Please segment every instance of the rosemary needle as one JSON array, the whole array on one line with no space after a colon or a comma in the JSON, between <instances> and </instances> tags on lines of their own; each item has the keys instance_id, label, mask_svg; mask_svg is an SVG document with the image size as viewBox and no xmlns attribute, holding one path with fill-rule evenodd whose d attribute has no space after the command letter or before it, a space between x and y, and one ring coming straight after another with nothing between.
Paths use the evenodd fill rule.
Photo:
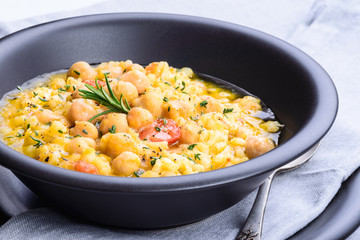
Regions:
<instances>
[{"instance_id":1,"label":"rosemary needle","mask_svg":"<svg viewBox=\"0 0 360 240\"><path fill-rule=\"evenodd\" d=\"M90 90L78 89L81 93L79 94L85 99L89 99L94 100L98 102L104 106L108 108L109 109L96 115L90 119L89 118L89 122L90 122L100 116L111 112L128 113L131 109L126 99L124 98L123 100L123 96L122 93L119 100L118 100L111 88L107 75L108 74L104 74L109 94L107 93L103 87L104 86L99 86L96 78L95 82L96 88L88 84L84 85Z\"/></svg>"}]
</instances>

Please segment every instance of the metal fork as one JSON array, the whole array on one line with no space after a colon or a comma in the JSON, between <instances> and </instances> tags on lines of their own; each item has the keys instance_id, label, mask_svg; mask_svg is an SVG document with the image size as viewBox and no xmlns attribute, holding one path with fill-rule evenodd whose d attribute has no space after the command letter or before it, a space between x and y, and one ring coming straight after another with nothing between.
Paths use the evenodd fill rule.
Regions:
<instances>
[{"instance_id":1,"label":"metal fork","mask_svg":"<svg viewBox=\"0 0 360 240\"><path fill-rule=\"evenodd\" d=\"M257 195L251 210L246 221L245 222L243 227L237 236L235 240L260 240L261 238L262 229L264 214L269 193L272 181L275 176L280 173L294 169L306 162L311 158L317 149L320 143L318 143L309 150L306 153L287 164L277 169L267 178L263 184L259 187Z\"/></svg>"}]
</instances>

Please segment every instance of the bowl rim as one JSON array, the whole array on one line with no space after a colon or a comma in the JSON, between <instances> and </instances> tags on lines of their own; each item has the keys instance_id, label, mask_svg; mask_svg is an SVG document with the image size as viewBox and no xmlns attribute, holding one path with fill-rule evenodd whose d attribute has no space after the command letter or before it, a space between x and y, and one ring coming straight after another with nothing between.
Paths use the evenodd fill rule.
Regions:
<instances>
[{"instance_id":1,"label":"bowl rim","mask_svg":"<svg viewBox=\"0 0 360 240\"><path fill-rule=\"evenodd\" d=\"M42 181L74 188L80 188L97 191L126 192L137 192L142 193L184 191L202 188L209 188L226 184L243 179L260 175L267 173L287 163L303 154L322 139L329 130L335 120L338 108L338 96L335 86L330 77L318 63L309 56L297 48L282 40L260 31L233 23L207 18L177 14L159 13L107 13L66 18L40 24L15 32L0 39L0 49L13 40L18 41L20 37L33 34L34 32L66 28L70 26L85 24L89 25L95 22L145 20L155 20L159 21L193 23L231 31L240 32L250 37L267 43L286 54L295 60L297 64L307 70L312 79L314 84L318 91L318 100L315 105L313 114L301 129L289 139L273 150L261 156L239 164L224 168L195 174L162 178L136 178L94 175L64 169L35 160L12 149L0 141L0 164L18 174ZM312 132L313 137L309 139L306 132ZM289 153L289 149L296 150Z\"/></svg>"}]
</instances>

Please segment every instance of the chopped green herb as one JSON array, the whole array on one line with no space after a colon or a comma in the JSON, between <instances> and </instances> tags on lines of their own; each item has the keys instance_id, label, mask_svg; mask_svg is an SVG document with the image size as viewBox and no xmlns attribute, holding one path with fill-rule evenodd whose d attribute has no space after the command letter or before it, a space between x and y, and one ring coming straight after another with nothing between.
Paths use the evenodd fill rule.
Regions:
<instances>
[{"instance_id":1,"label":"chopped green herb","mask_svg":"<svg viewBox=\"0 0 360 240\"><path fill-rule=\"evenodd\" d=\"M33 104L30 105L34 108L37 108L37 105Z\"/></svg>"},{"instance_id":2,"label":"chopped green herb","mask_svg":"<svg viewBox=\"0 0 360 240\"><path fill-rule=\"evenodd\" d=\"M166 97L164 97L163 100L164 102L168 102L170 100Z\"/></svg>"},{"instance_id":3,"label":"chopped green herb","mask_svg":"<svg viewBox=\"0 0 360 240\"><path fill-rule=\"evenodd\" d=\"M183 91L181 92L184 94L189 94L187 92Z\"/></svg>"},{"instance_id":4,"label":"chopped green herb","mask_svg":"<svg viewBox=\"0 0 360 240\"><path fill-rule=\"evenodd\" d=\"M195 160L201 160L200 155L202 154L198 153L195 153L194 156Z\"/></svg>"},{"instance_id":5,"label":"chopped green herb","mask_svg":"<svg viewBox=\"0 0 360 240\"><path fill-rule=\"evenodd\" d=\"M162 158L162 154L160 157L155 157L151 156L150 159L152 159L150 162L152 167L153 166L154 166L157 160Z\"/></svg>"},{"instance_id":6,"label":"chopped green herb","mask_svg":"<svg viewBox=\"0 0 360 240\"><path fill-rule=\"evenodd\" d=\"M61 94L58 94L59 98L60 97L63 101L64 99Z\"/></svg>"},{"instance_id":7,"label":"chopped green herb","mask_svg":"<svg viewBox=\"0 0 360 240\"><path fill-rule=\"evenodd\" d=\"M76 87L73 85L72 87L74 92L76 89Z\"/></svg>"},{"instance_id":8,"label":"chopped green herb","mask_svg":"<svg viewBox=\"0 0 360 240\"><path fill-rule=\"evenodd\" d=\"M195 117L195 118L191 116L190 115L190 119L194 121L197 121L199 119Z\"/></svg>"},{"instance_id":9,"label":"chopped green herb","mask_svg":"<svg viewBox=\"0 0 360 240\"><path fill-rule=\"evenodd\" d=\"M17 86L17 88L19 91L23 91L23 89L19 86Z\"/></svg>"},{"instance_id":10,"label":"chopped green herb","mask_svg":"<svg viewBox=\"0 0 360 240\"><path fill-rule=\"evenodd\" d=\"M159 132L162 130L160 128L156 126L155 129L158 133Z\"/></svg>"},{"instance_id":11,"label":"chopped green herb","mask_svg":"<svg viewBox=\"0 0 360 240\"><path fill-rule=\"evenodd\" d=\"M190 157L184 154L182 154L182 155L191 161L195 163L197 162L193 161L195 160Z\"/></svg>"},{"instance_id":12,"label":"chopped green herb","mask_svg":"<svg viewBox=\"0 0 360 240\"><path fill-rule=\"evenodd\" d=\"M51 107L49 105L45 105L42 107Z\"/></svg>"},{"instance_id":13,"label":"chopped green herb","mask_svg":"<svg viewBox=\"0 0 360 240\"><path fill-rule=\"evenodd\" d=\"M187 147L189 150L193 150L194 148L197 144L192 144Z\"/></svg>"},{"instance_id":14,"label":"chopped green herb","mask_svg":"<svg viewBox=\"0 0 360 240\"><path fill-rule=\"evenodd\" d=\"M88 132L84 129L81 131L84 132L86 134L88 134Z\"/></svg>"},{"instance_id":15,"label":"chopped green herb","mask_svg":"<svg viewBox=\"0 0 360 240\"><path fill-rule=\"evenodd\" d=\"M63 133L63 131L62 130L58 130L59 133Z\"/></svg>"},{"instance_id":16,"label":"chopped green herb","mask_svg":"<svg viewBox=\"0 0 360 240\"><path fill-rule=\"evenodd\" d=\"M124 74L127 70L127 69L126 67L123 72Z\"/></svg>"},{"instance_id":17,"label":"chopped green herb","mask_svg":"<svg viewBox=\"0 0 360 240\"><path fill-rule=\"evenodd\" d=\"M30 124L27 124L26 130L27 129L29 129L30 128Z\"/></svg>"},{"instance_id":18,"label":"chopped green herb","mask_svg":"<svg viewBox=\"0 0 360 240\"><path fill-rule=\"evenodd\" d=\"M209 103L207 102L209 101L205 100L201 102L200 102L199 106L202 107L208 108L207 107L206 105Z\"/></svg>"},{"instance_id":19,"label":"chopped green herb","mask_svg":"<svg viewBox=\"0 0 360 240\"><path fill-rule=\"evenodd\" d=\"M108 129L110 133L114 134L115 132L116 134L116 126L114 125L112 125L112 127Z\"/></svg>"},{"instance_id":20,"label":"chopped green herb","mask_svg":"<svg viewBox=\"0 0 360 240\"><path fill-rule=\"evenodd\" d=\"M80 72L79 72L75 70L73 72L78 75L80 76Z\"/></svg>"},{"instance_id":21,"label":"chopped green herb","mask_svg":"<svg viewBox=\"0 0 360 240\"><path fill-rule=\"evenodd\" d=\"M5 137L8 138L14 138L14 136L7 136L9 137Z\"/></svg>"},{"instance_id":22,"label":"chopped green herb","mask_svg":"<svg viewBox=\"0 0 360 240\"><path fill-rule=\"evenodd\" d=\"M81 135L78 135L74 136L74 138L79 137L81 137Z\"/></svg>"},{"instance_id":23,"label":"chopped green herb","mask_svg":"<svg viewBox=\"0 0 360 240\"><path fill-rule=\"evenodd\" d=\"M202 128L199 132L198 130L198 134L200 134L206 129Z\"/></svg>"},{"instance_id":24,"label":"chopped green herb","mask_svg":"<svg viewBox=\"0 0 360 240\"><path fill-rule=\"evenodd\" d=\"M223 113L224 115L228 113L233 112L234 109L232 108L224 108Z\"/></svg>"},{"instance_id":25,"label":"chopped green herb","mask_svg":"<svg viewBox=\"0 0 360 240\"><path fill-rule=\"evenodd\" d=\"M37 148L43 145L44 143L40 140L36 139L30 135L30 139L31 138L37 143L33 145L33 146Z\"/></svg>"},{"instance_id":26,"label":"chopped green herb","mask_svg":"<svg viewBox=\"0 0 360 240\"><path fill-rule=\"evenodd\" d=\"M175 86L175 90L179 89L180 87L178 85L176 88Z\"/></svg>"},{"instance_id":27,"label":"chopped green herb","mask_svg":"<svg viewBox=\"0 0 360 240\"><path fill-rule=\"evenodd\" d=\"M71 136L66 136L66 138L71 139L75 138Z\"/></svg>"},{"instance_id":28,"label":"chopped green herb","mask_svg":"<svg viewBox=\"0 0 360 240\"><path fill-rule=\"evenodd\" d=\"M35 98L37 95L39 94L35 92L33 92L33 93Z\"/></svg>"},{"instance_id":29,"label":"chopped green herb","mask_svg":"<svg viewBox=\"0 0 360 240\"><path fill-rule=\"evenodd\" d=\"M46 102L48 102L48 100L44 98L38 97L41 101Z\"/></svg>"},{"instance_id":30,"label":"chopped green herb","mask_svg":"<svg viewBox=\"0 0 360 240\"><path fill-rule=\"evenodd\" d=\"M68 84L64 86L66 91L70 88L70 84L69 86Z\"/></svg>"},{"instance_id":31,"label":"chopped green herb","mask_svg":"<svg viewBox=\"0 0 360 240\"><path fill-rule=\"evenodd\" d=\"M34 132L36 136L38 136L38 132L35 130Z\"/></svg>"},{"instance_id":32,"label":"chopped green herb","mask_svg":"<svg viewBox=\"0 0 360 240\"><path fill-rule=\"evenodd\" d=\"M134 174L136 177L140 177L145 171L141 169L137 170L139 171L134 171Z\"/></svg>"},{"instance_id":33,"label":"chopped green herb","mask_svg":"<svg viewBox=\"0 0 360 240\"><path fill-rule=\"evenodd\" d=\"M182 81L182 86L183 86L181 90L182 92L184 90L186 86L184 81Z\"/></svg>"},{"instance_id":34,"label":"chopped green herb","mask_svg":"<svg viewBox=\"0 0 360 240\"><path fill-rule=\"evenodd\" d=\"M151 149L149 147L145 146L144 145L143 149Z\"/></svg>"},{"instance_id":35,"label":"chopped green herb","mask_svg":"<svg viewBox=\"0 0 360 240\"><path fill-rule=\"evenodd\" d=\"M61 92L65 92L66 90L62 88L58 88L58 91Z\"/></svg>"},{"instance_id":36,"label":"chopped green herb","mask_svg":"<svg viewBox=\"0 0 360 240\"><path fill-rule=\"evenodd\" d=\"M18 137L21 137L23 135L21 133L17 132L18 133L14 136Z\"/></svg>"},{"instance_id":37,"label":"chopped green herb","mask_svg":"<svg viewBox=\"0 0 360 240\"><path fill-rule=\"evenodd\" d=\"M153 166L157 163L155 162L160 158L154 157L149 157L153 160L150 161L151 166Z\"/></svg>"},{"instance_id":38,"label":"chopped green herb","mask_svg":"<svg viewBox=\"0 0 360 240\"><path fill-rule=\"evenodd\" d=\"M170 111L171 107L169 106L167 110L168 110L168 113Z\"/></svg>"},{"instance_id":39,"label":"chopped green herb","mask_svg":"<svg viewBox=\"0 0 360 240\"><path fill-rule=\"evenodd\" d=\"M170 86L172 85L168 82L165 82L163 83L169 86Z\"/></svg>"}]
</instances>

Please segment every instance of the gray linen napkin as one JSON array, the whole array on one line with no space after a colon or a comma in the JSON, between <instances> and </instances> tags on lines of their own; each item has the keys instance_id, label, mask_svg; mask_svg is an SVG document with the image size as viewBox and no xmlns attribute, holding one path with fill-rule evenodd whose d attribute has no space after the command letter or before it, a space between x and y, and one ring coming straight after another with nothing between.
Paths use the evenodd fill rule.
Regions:
<instances>
[{"instance_id":1,"label":"gray linen napkin","mask_svg":"<svg viewBox=\"0 0 360 240\"><path fill-rule=\"evenodd\" d=\"M360 128L358 122L360 111L356 104L360 102L359 86L360 66L360 2L348 0L309 0L296 2L283 0L267 1L263 0L254 2L230 0L222 1L195 1L175 0L170 2L153 0L147 1L136 0L134 1L106 1L101 4L75 12L64 12L16 22L0 23L0 36L34 24L65 17L96 13L113 12L159 12L178 13L219 19L255 28L276 36L289 42L306 52L322 65L333 79L339 92L340 104L338 116L333 127L323 141L315 156L307 163L299 168L275 178L271 191L264 221L263 239L268 240L286 239L307 225L323 211L338 191L341 185L360 164L360 149L358 145L360 137ZM0 239L144 239L234 239L240 227L245 220L255 196L254 192L233 207L197 223L171 229L152 231L133 231L94 225L69 218L52 209L37 209L19 215L13 218L0 228ZM360 229L348 239L360 239Z\"/></svg>"}]
</instances>

